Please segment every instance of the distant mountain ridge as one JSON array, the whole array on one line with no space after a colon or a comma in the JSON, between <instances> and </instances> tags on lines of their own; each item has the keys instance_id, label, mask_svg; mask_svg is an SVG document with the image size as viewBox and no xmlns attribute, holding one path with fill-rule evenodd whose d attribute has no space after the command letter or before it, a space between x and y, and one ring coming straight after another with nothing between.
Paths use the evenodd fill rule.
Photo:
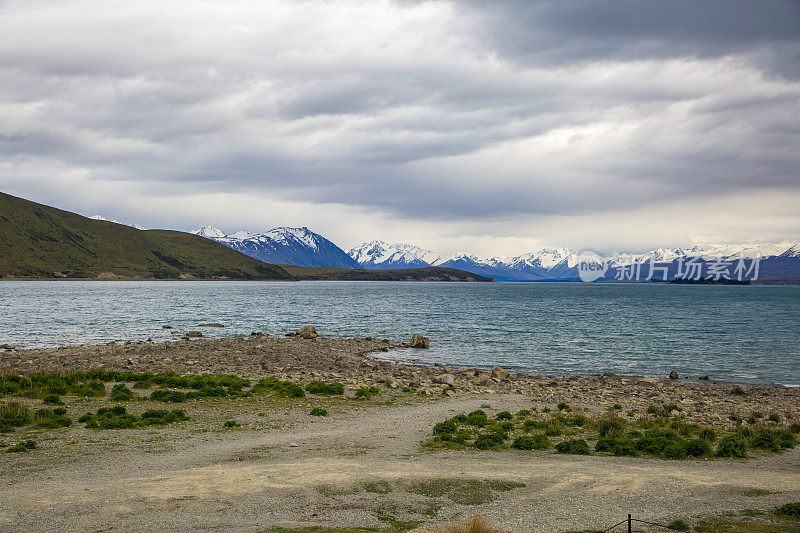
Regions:
<instances>
[{"instance_id":1,"label":"distant mountain ridge","mask_svg":"<svg viewBox=\"0 0 800 533\"><path fill-rule=\"evenodd\" d=\"M292 280L293 276L279 266L263 263L212 241L178 231L160 230L139 230L130 226L109 221L93 219L5 194L0 192L0 278L93 278L116 279L205 279Z\"/></svg>"},{"instance_id":2,"label":"distant mountain ridge","mask_svg":"<svg viewBox=\"0 0 800 533\"><path fill-rule=\"evenodd\" d=\"M228 236L221 230L212 226L206 226L189 232L216 241L256 259L268 263L310 267L326 267L359 268L358 262L329 240L305 227L298 228L288 227L278 227L263 233L253 234L243 231Z\"/></svg>"},{"instance_id":3,"label":"distant mountain ridge","mask_svg":"<svg viewBox=\"0 0 800 533\"><path fill-rule=\"evenodd\" d=\"M517 256L487 258L465 252L444 256L418 246L404 243L391 243L379 240L365 242L345 252L331 241L307 228L279 227L257 235L242 231L229 235L211 225L190 232L220 242L243 253L267 262L300 266L319 267L359 268L373 270L392 270L414 268L441 267L462 270L501 281L571 281L579 279L578 268L582 252L568 248L544 248ZM785 243L712 245L681 248L660 248L641 253L612 252L601 257L608 269L602 280L612 280L620 276L620 270L634 263L648 263L652 257L655 263L665 268L668 275L674 276L680 273L680 263L694 259L703 263L718 260L760 257L762 268L760 274L763 278L800 279L800 243Z\"/></svg>"}]
</instances>

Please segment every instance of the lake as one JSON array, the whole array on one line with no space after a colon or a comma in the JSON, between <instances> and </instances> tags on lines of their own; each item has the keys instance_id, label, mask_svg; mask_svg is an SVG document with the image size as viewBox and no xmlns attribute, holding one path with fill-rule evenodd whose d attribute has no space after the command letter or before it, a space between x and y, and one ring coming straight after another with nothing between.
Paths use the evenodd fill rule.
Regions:
<instances>
[{"instance_id":1,"label":"lake","mask_svg":"<svg viewBox=\"0 0 800 533\"><path fill-rule=\"evenodd\" d=\"M558 375L587 375L610 371L625 376L667 376L672 369L694 379L702 375L738 383L800 385L800 287L774 286L683 286L654 284L327 282L54 281L1 281L0 286L0 342L28 348L99 344L115 340L164 340L173 337L163 324L185 331L203 322L222 322L227 328L203 328L206 337L245 335L257 330L278 336L312 323L321 334L332 336L371 336L406 342L414 332L432 338L430 350L397 350L384 355L407 361L487 368L497 365L513 371Z\"/></svg>"}]
</instances>

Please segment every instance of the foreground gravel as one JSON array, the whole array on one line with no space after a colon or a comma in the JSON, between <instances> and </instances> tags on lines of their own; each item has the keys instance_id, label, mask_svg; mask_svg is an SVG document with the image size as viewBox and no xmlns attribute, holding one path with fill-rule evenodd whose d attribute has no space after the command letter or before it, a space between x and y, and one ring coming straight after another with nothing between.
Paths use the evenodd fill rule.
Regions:
<instances>
[{"instance_id":1,"label":"foreground gravel","mask_svg":"<svg viewBox=\"0 0 800 533\"><path fill-rule=\"evenodd\" d=\"M573 407L599 411L619 402L624 408L641 410L657 400L675 403L718 426L729 425L731 412L778 411L789 421L798 421L800 403L796 391L662 380L626 380L613 376L568 379L408 366L373 359L394 347L379 340L259 338L9 352L0 355L0 369L6 371L114 369L120 370L236 373L253 378L269 375L304 382L314 379L338 379L352 386L379 383L382 393L370 400L311 397L299 401L266 397L191 401L181 405L193 420L161 429L94 431L79 426L57 431L24 431L1 437L5 442L35 436L41 448L27 454L0 454L0 531L253 531L277 525L295 527L316 525L388 528L392 519L430 524L479 513L506 530L516 532L604 529L628 515L664 523L738 509L768 509L800 498L800 449L746 460L675 461L601 456L564 456L549 452L425 451L432 425L458 413L482 408L490 414L568 401ZM72 418L109 402L65 397ZM143 400L128 404L131 413L165 405ZM309 417L311 406L325 406L329 417ZM242 429L223 431L222 422L236 419ZM416 385L420 392L402 392L409 385Z\"/></svg>"}]
</instances>

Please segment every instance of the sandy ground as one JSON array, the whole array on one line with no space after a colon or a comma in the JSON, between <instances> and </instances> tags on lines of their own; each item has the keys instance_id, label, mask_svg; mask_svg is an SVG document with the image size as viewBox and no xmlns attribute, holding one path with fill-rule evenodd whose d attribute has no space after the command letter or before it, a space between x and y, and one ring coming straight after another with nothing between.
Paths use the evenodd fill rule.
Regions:
<instances>
[{"instance_id":1,"label":"sandy ground","mask_svg":"<svg viewBox=\"0 0 800 533\"><path fill-rule=\"evenodd\" d=\"M632 458L564 456L548 452L430 452L420 449L434 423L490 402L489 412L531 406L531 398L519 395L468 396L431 401L410 401L398 406L355 406L342 402L329 404L329 418L304 417L307 405L276 404L260 419L267 429L247 429L256 410L270 407L243 404L222 406L244 423L243 431L199 432L172 429L93 432L80 428L71 429L76 444L45 456L33 454L0 457L3 486L0 501L0 529L7 531L252 531L273 526L340 525L386 527L385 514L401 519L434 522L479 513L511 532L556 531L608 527L631 512L636 517L662 522L717 513L723 510L768 508L800 498L800 450L743 461L672 461ZM506 481L525 485L517 489L490 491L494 501L471 506L455 503L447 496L419 495L414 483L448 479L457 489L462 482Z\"/></svg>"}]
</instances>

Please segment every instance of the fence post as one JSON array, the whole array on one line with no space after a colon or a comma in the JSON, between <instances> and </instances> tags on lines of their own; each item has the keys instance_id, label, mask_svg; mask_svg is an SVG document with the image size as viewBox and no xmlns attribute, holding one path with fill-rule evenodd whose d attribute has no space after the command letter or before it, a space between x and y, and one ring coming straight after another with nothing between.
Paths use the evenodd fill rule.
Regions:
<instances>
[{"instance_id":1,"label":"fence post","mask_svg":"<svg viewBox=\"0 0 800 533\"><path fill-rule=\"evenodd\" d=\"M628 533L632 533L632 523L631 514L628 514L627 524L628 526Z\"/></svg>"}]
</instances>

